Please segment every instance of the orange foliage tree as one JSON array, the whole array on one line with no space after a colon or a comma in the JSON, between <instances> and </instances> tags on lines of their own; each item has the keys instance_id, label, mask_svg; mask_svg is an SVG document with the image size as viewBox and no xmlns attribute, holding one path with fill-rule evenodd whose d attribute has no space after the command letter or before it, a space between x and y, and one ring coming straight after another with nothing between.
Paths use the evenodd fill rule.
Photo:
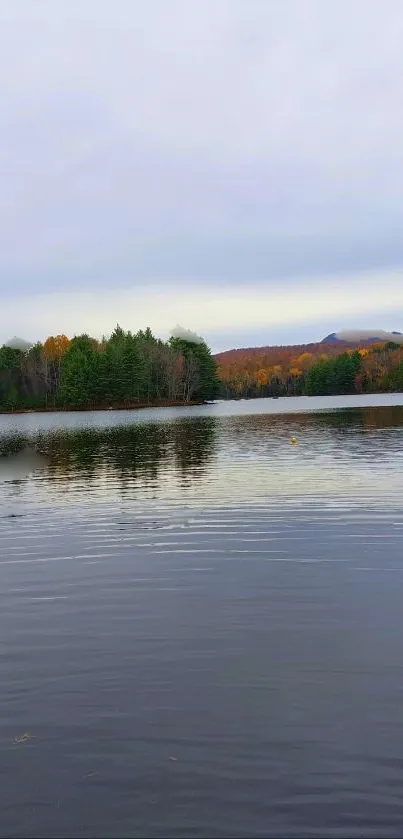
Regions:
<instances>
[{"instance_id":1,"label":"orange foliage tree","mask_svg":"<svg viewBox=\"0 0 403 839\"><path fill-rule=\"evenodd\" d=\"M70 340L67 336L63 335L49 336L44 343L43 349L45 357L52 361L60 361L70 345Z\"/></svg>"},{"instance_id":2,"label":"orange foliage tree","mask_svg":"<svg viewBox=\"0 0 403 839\"><path fill-rule=\"evenodd\" d=\"M61 371L62 360L71 343L69 337L63 335L49 336L45 341L43 347L43 354L46 365L47 394L54 395L59 387Z\"/></svg>"},{"instance_id":3,"label":"orange foliage tree","mask_svg":"<svg viewBox=\"0 0 403 839\"><path fill-rule=\"evenodd\" d=\"M269 375L267 370L262 368L256 372L255 377L256 383L261 387L267 385L269 380Z\"/></svg>"}]
</instances>

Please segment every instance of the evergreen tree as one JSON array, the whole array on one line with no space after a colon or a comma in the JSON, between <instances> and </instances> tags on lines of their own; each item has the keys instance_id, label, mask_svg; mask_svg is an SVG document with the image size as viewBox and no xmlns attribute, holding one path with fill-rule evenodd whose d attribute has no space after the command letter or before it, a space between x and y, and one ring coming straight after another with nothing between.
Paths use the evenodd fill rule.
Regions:
<instances>
[{"instance_id":1,"label":"evergreen tree","mask_svg":"<svg viewBox=\"0 0 403 839\"><path fill-rule=\"evenodd\" d=\"M205 401L214 399L218 394L219 386L217 371L217 364L211 353L210 349L204 341L196 342L187 341L181 338L172 337L170 340L170 346L184 357L185 364L184 398L186 401L197 400Z\"/></svg>"},{"instance_id":2,"label":"evergreen tree","mask_svg":"<svg viewBox=\"0 0 403 839\"><path fill-rule=\"evenodd\" d=\"M312 366L306 375L304 391L308 395L326 395L347 394L355 392L355 387L356 377L360 370L361 364L361 355L357 352L351 353L343 353L332 359L322 360Z\"/></svg>"},{"instance_id":3,"label":"evergreen tree","mask_svg":"<svg viewBox=\"0 0 403 839\"><path fill-rule=\"evenodd\" d=\"M97 357L98 351L96 342L84 334L73 339L62 360L60 382L58 393L58 401L64 405L78 407L95 404L97 392L97 374L99 367Z\"/></svg>"},{"instance_id":4,"label":"evergreen tree","mask_svg":"<svg viewBox=\"0 0 403 839\"><path fill-rule=\"evenodd\" d=\"M0 348L0 405L5 410L14 410L23 404L22 375L21 366L23 355L24 354L20 351L4 346Z\"/></svg>"},{"instance_id":5,"label":"evergreen tree","mask_svg":"<svg viewBox=\"0 0 403 839\"><path fill-rule=\"evenodd\" d=\"M403 361L391 371L387 378L386 383L388 389L396 392L403 392Z\"/></svg>"}]
</instances>

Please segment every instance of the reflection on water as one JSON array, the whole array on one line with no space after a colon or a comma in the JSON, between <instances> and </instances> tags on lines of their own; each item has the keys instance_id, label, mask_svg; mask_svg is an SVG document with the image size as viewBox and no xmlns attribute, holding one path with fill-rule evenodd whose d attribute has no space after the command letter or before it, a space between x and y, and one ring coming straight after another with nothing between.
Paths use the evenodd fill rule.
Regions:
<instances>
[{"instance_id":1,"label":"reflection on water","mask_svg":"<svg viewBox=\"0 0 403 839\"><path fill-rule=\"evenodd\" d=\"M80 428L41 430L0 435L0 483L10 484L14 498L21 494L24 504L33 503L86 502L83 492L85 488L92 493L87 497L91 505L127 498L186 499L195 504L267 501L272 495L295 498L320 495L323 501L349 497L351 504L361 504L361 491L368 503L387 503L401 491L402 459L401 438L403 419L403 407L368 408L342 411L248 416L180 418L169 422L144 422L106 427L96 424ZM294 449L289 444L295 437L297 445Z\"/></svg>"},{"instance_id":2,"label":"reflection on water","mask_svg":"<svg viewBox=\"0 0 403 839\"><path fill-rule=\"evenodd\" d=\"M34 479L32 486L36 500L38 491L43 499L49 498L54 502L58 496L66 500L65 493L77 490L81 494L84 487L98 494L108 490L112 494L124 495L128 488L138 486L146 493L158 493L166 480L170 481L174 475L179 488L191 487L195 480L202 480L209 465L213 462L216 433L216 420L209 418L196 418L192 420L179 420L170 424L144 424L106 428L88 428L66 431L56 430L45 434L4 436L0 441L0 481L15 482L21 477Z\"/></svg>"},{"instance_id":3,"label":"reflection on water","mask_svg":"<svg viewBox=\"0 0 403 839\"><path fill-rule=\"evenodd\" d=\"M64 429L59 417L0 418L0 641L1 835L9 837L201 837L207 836L334 837L400 837L403 821L401 800L403 548L403 407L354 408L344 411L255 415L249 402L249 415L217 406L206 412L133 415L66 415Z\"/></svg>"}]
</instances>

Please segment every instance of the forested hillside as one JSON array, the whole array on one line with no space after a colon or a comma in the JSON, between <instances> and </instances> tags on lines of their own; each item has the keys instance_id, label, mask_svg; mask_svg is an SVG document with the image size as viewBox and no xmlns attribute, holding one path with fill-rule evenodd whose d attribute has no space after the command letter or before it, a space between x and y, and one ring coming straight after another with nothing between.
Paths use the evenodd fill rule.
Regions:
<instances>
[{"instance_id":1,"label":"forested hillside","mask_svg":"<svg viewBox=\"0 0 403 839\"><path fill-rule=\"evenodd\" d=\"M137 333L125 332L118 326L109 338L99 342L87 335L76 336L71 340L63 335L49 337L43 344L39 343L25 351L3 346L0 350L0 410L67 408L122 407L161 403L176 403L201 402L216 397L218 390L216 363L206 343L201 339L196 343L173 337L167 342L157 339L149 329Z\"/></svg>"},{"instance_id":2,"label":"forested hillside","mask_svg":"<svg viewBox=\"0 0 403 839\"><path fill-rule=\"evenodd\" d=\"M301 346L269 347L233 350L216 355L221 397L226 398L251 398L261 396L306 395L371 392L394 390L403 390L403 345L390 342L386 344L375 344L363 347L349 346L342 343L312 344Z\"/></svg>"},{"instance_id":3,"label":"forested hillside","mask_svg":"<svg viewBox=\"0 0 403 839\"><path fill-rule=\"evenodd\" d=\"M340 394L403 390L403 346L392 342L357 348L335 343L300 346L255 348L229 351L213 357L207 344L201 339L195 342L175 337L166 342L156 338L149 329L137 333L125 332L118 326L109 338L98 341L85 334L70 339L63 335L53 336L25 351L6 346L0 347L0 411L70 408L134 407L142 405L202 402L220 396L224 398L249 398L265 396Z\"/></svg>"}]
</instances>

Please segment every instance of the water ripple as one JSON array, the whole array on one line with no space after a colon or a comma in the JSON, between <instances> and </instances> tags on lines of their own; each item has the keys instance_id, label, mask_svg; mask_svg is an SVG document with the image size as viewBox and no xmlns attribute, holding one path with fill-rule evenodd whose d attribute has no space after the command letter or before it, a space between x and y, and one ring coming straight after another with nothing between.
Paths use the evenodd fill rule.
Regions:
<instances>
[{"instance_id":1,"label":"water ripple","mask_svg":"<svg viewBox=\"0 0 403 839\"><path fill-rule=\"evenodd\" d=\"M354 837L400 837L403 820L399 791L402 780L402 705L403 489L402 408L368 406L347 411L282 413L259 413L248 403L168 414L40 416L0 419L0 647L1 835L9 837L165 837Z\"/></svg>"}]
</instances>

